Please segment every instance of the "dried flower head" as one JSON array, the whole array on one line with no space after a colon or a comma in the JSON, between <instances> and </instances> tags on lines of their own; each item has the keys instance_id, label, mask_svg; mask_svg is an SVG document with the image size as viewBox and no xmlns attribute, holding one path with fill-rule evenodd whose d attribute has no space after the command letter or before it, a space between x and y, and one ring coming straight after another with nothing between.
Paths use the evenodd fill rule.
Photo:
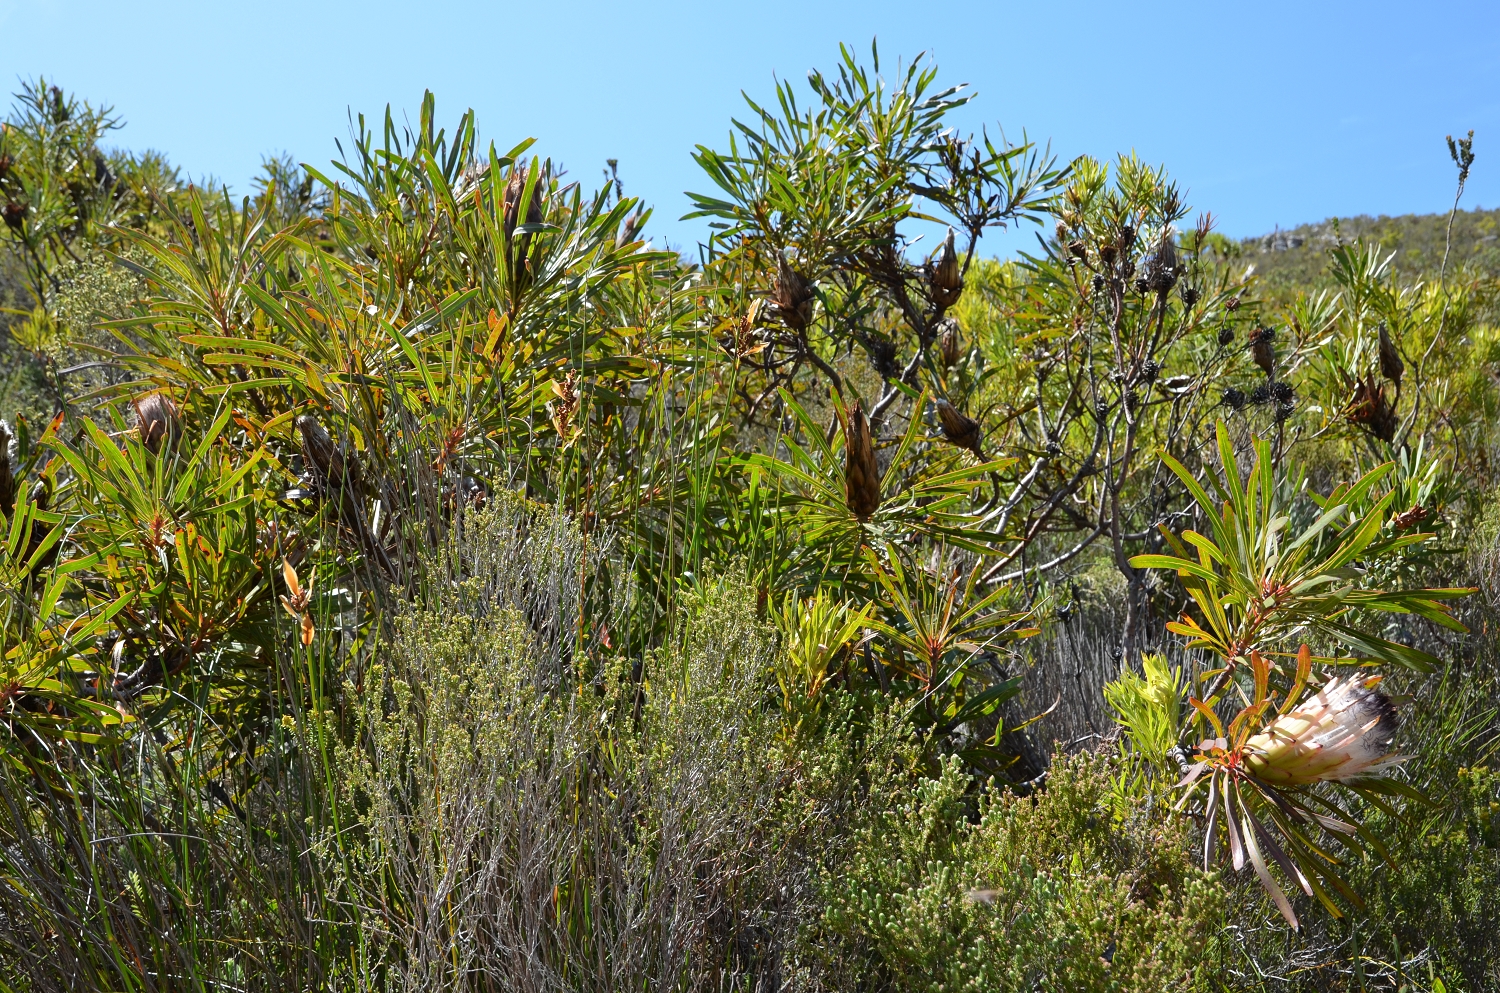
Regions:
<instances>
[{"instance_id":1,"label":"dried flower head","mask_svg":"<svg viewBox=\"0 0 1500 993\"><path fill-rule=\"evenodd\" d=\"M782 257L779 261L777 280L773 300L777 314L786 325L796 331L803 331L811 321L815 293L809 281Z\"/></svg>"},{"instance_id":2,"label":"dried flower head","mask_svg":"<svg viewBox=\"0 0 1500 993\"><path fill-rule=\"evenodd\" d=\"M846 429L846 503L849 510L858 520L867 521L875 512L881 503L881 484L869 426L860 401L856 399L848 414Z\"/></svg>"},{"instance_id":3,"label":"dried flower head","mask_svg":"<svg viewBox=\"0 0 1500 993\"><path fill-rule=\"evenodd\" d=\"M961 294L963 286L955 244L954 231L950 228L931 274L930 285L933 302L940 311L945 310L955 304Z\"/></svg>"},{"instance_id":4,"label":"dried flower head","mask_svg":"<svg viewBox=\"0 0 1500 993\"><path fill-rule=\"evenodd\" d=\"M180 413L174 402L165 393L155 392L134 400L132 404L135 414L136 428L143 445L154 454L158 454L164 446L175 442L180 433Z\"/></svg>"},{"instance_id":5,"label":"dried flower head","mask_svg":"<svg viewBox=\"0 0 1500 993\"><path fill-rule=\"evenodd\" d=\"M1351 397L1346 408L1346 418L1382 441L1389 442L1393 441L1398 419L1394 406L1386 400L1383 385L1376 383L1373 376L1368 375L1355 383Z\"/></svg>"},{"instance_id":6,"label":"dried flower head","mask_svg":"<svg viewBox=\"0 0 1500 993\"><path fill-rule=\"evenodd\" d=\"M1220 403L1236 411L1240 410L1246 405L1247 397L1243 391L1233 387L1229 387L1224 390Z\"/></svg>"},{"instance_id":7,"label":"dried flower head","mask_svg":"<svg viewBox=\"0 0 1500 993\"><path fill-rule=\"evenodd\" d=\"M1387 325L1383 320L1378 327L1378 354L1382 374L1399 388L1404 371L1404 364L1396 347L1391 339Z\"/></svg>"},{"instance_id":8,"label":"dried flower head","mask_svg":"<svg viewBox=\"0 0 1500 993\"><path fill-rule=\"evenodd\" d=\"M1235 333L1232 327L1224 326L1218 333L1217 340L1220 346L1228 346L1234 341Z\"/></svg>"},{"instance_id":9,"label":"dried flower head","mask_svg":"<svg viewBox=\"0 0 1500 993\"><path fill-rule=\"evenodd\" d=\"M1268 377L1272 375L1274 366L1274 351L1272 345L1275 335L1274 329L1263 326L1257 326L1251 333L1249 337L1249 347L1253 361Z\"/></svg>"},{"instance_id":10,"label":"dried flower head","mask_svg":"<svg viewBox=\"0 0 1500 993\"><path fill-rule=\"evenodd\" d=\"M945 368L951 368L957 365L961 356L961 342L959 325L957 321L950 317L944 317L940 323L941 330L938 335L938 342L940 355Z\"/></svg>"},{"instance_id":11,"label":"dried flower head","mask_svg":"<svg viewBox=\"0 0 1500 993\"><path fill-rule=\"evenodd\" d=\"M981 428L978 422L959 411L955 406L945 399L937 397L935 404L944 438L948 442L971 451L983 461L984 455L981 446Z\"/></svg>"}]
</instances>

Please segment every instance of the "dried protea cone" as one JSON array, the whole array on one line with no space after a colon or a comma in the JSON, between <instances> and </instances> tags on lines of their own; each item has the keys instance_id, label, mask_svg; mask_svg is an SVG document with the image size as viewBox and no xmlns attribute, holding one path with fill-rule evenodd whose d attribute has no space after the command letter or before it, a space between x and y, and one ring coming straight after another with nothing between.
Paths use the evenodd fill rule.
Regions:
<instances>
[{"instance_id":1,"label":"dried protea cone","mask_svg":"<svg viewBox=\"0 0 1500 993\"><path fill-rule=\"evenodd\" d=\"M629 216L622 222L616 240L616 247L623 247L635 241L645 222L646 215L643 207Z\"/></svg>"},{"instance_id":2,"label":"dried protea cone","mask_svg":"<svg viewBox=\"0 0 1500 993\"><path fill-rule=\"evenodd\" d=\"M1274 351L1272 345L1274 334L1272 328L1258 327L1251 333L1249 344L1252 357L1254 361L1268 377L1272 375L1274 366Z\"/></svg>"},{"instance_id":3,"label":"dried protea cone","mask_svg":"<svg viewBox=\"0 0 1500 993\"><path fill-rule=\"evenodd\" d=\"M779 260L777 283L773 300L781 320L794 330L800 331L806 328L812 317L812 307L815 294L808 280L788 264L784 257Z\"/></svg>"},{"instance_id":4,"label":"dried protea cone","mask_svg":"<svg viewBox=\"0 0 1500 993\"><path fill-rule=\"evenodd\" d=\"M180 414L178 408L166 394L158 392L146 395L133 401L137 431L143 445L154 454L159 454L163 446L172 444L180 434Z\"/></svg>"},{"instance_id":5,"label":"dried protea cone","mask_svg":"<svg viewBox=\"0 0 1500 993\"><path fill-rule=\"evenodd\" d=\"M968 449L982 460L984 456L980 443L981 437L981 429L978 422L962 413L947 400L938 397L935 403L944 437L949 443Z\"/></svg>"},{"instance_id":6,"label":"dried protea cone","mask_svg":"<svg viewBox=\"0 0 1500 993\"><path fill-rule=\"evenodd\" d=\"M1321 691L1280 717L1246 742L1245 759L1249 771L1262 781L1276 785L1310 785L1320 781L1346 781L1377 774L1401 760L1387 754L1399 722L1391 700L1374 688L1380 678L1353 678L1331 680Z\"/></svg>"},{"instance_id":7,"label":"dried protea cone","mask_svg":"<svg viewBox=\"0 0 1500 993\"><path fill-rule=\"evenodd\" d=\"M860 403L857 399L849 412L846 430L846 503L851 513L861 521L868 520L879 507L881 500L881 483L868 423Z\"/></svg>"},{"instance_id":8,"label":"dried protea cone","mask_svg":"<svg viewBox=\"0 0 1500 993\"><path fill-rule=\"evenodd\" d=\"M505 187L503 198L503 228L508 241L515 237L515 231L520 221L521 202L524 197L528 176L526 171L518 169L512 173ZM537 224L543 220L542 199L542 188L544 177L540 177L532 192L531 200L527 206L525 224ZM531 238L530 234L523 234L518 242L513 245L512 256L516 259L524 259L528 253Z\"/></svg>"},{"instance_id":9,"label":"dried protea cone","mask_svg":"<svg viewBox=\"0 0 1500 993\"><path fill-rule=\"evenodd\" d=\"M945 368L951 368L957 365L961 356L961 347L960 330L957 321L952 318L944 318L940 323L941 329L938 336L938 343L940 355Z\"/></svg>"},{"instance_id":10,"label":"dried protea cone","mask_svg":"<svg viewBox=\"0 0 1500 993\"><path fill-rule=\"evenodd\" d=\"M10 455L10 446L12 437L9 425L0 421L0 511L8 517L13 513L15 498L15 482Z\"/></svg>"},{"instance_id":11,"label":"dried protea cone","mask_svg":"<svg viewBox=\"0 0 1500 993\"><path fill-rule=\"evenodd\" d=\"M931 293L934 304L942 311L956 304L963 288L953 230L949 228L943 247L931 274Z\"/></svg>"},{"instance_id":12,"label":"dried protea cone","mask_svg":"<svg viewBox=\"0 0 1500 993\"><path fill-rule=\"evenodd\" d=\"M1381 370L1383 375L1399 388L1404 371L1404 364L1397 349L1392 341L1386 324L1382 321L1378 327L1379 346L1378 351Z\"/></svg>"},{"instance_id":13,"label":"dried protea cone","mask_svg":"<svg viewBox=\"0 0 1500 993\"><path fill-rule=\"evenodd\" d=\"M346 459L327 431L317 418L309 414L304 414L297 417L294 424L301 438L301 450L305 465L314 471L325 490L343 491L352 496L357 494L360 481L360 476L357 464Z\"/></svg>"},{"instance_id":14,"label":"dried protea cone","mask_svg":"<svg viewBox=\"0 0 1500 993\"><path fill-rule=\"evenodd\" d=\"M1393 406L1386 400L1383 387L1375 382L1372 376L1367 376L1362 380L1356 381L1347 409L1346 417L1351 422L1367 430L1373 435L1383 441L1389 442L1393 440L1398 420Z\"/></svg>"}]
</instances>

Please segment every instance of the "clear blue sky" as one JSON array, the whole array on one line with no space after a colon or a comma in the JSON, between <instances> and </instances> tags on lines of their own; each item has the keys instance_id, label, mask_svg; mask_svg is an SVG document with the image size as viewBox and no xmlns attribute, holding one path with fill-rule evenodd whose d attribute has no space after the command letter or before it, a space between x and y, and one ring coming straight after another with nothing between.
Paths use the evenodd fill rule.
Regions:
<instances>
[{"instance_id":1,"label":"clear blue sky","mask_svg":"<svg viewBox=\"0 0 1500 993\"><path fill-rule=\"evenodd\" d=\"M424 89L434 90L443 121L473 106L483 135L506 147L526 135L586 183L596 181L607 158L618 158L627 194L643 196L658 209L652 227L683 248L697 242L703 228L676 220L688 209L683 190L707 188L689 155L696 143L723 145L731 116L742 114L741 91L766 98L776 75L802 82L810 66L833 66L841 39L865 49L878 36L884 59L931 51L946 82L968 82L980 94L959 122L968 130L986 123L1047 140L1064 156L1129 151L1170 168L1195 208L1212 210L1225 234L1244 236L1334 215L1427 212L1447 209L1454 179L1442 137L1475 128L1477 160L1465 205L1500 206L1500 2L1360 3L1150 3L877 2L637 3L337 3L0 0L0 77L9 82L42 74L94 102L108 102L127 120L119 144L162 150L194 176L210 174L243 194L264 153L284 151L319 165L333 157L350 109L377 116L387 103L414 117Z\"/></svg>"}]
</instances>

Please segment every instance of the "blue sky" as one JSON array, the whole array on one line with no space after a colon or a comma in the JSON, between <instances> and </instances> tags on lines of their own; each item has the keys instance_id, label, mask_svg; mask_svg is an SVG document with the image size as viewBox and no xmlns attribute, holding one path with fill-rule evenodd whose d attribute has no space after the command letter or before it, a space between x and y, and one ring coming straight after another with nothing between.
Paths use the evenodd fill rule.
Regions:
<instances>
[{"instance_id":1,"label":"blue sky","mask_svg":"<svg viewBox=\"0 0 1500 993\"><path fill-rule=\"evenodd\" d=\"M840 40L864 49L877 36L885 60L927 51L937 57L943 82L968 82L979 94L957 123L968 131L985 124L1050 142L1062 156L1136 151L1149 162L1166 164L1195 208L1213 211L1223 232L1240 237L1335 215L1441 211L1451 201L1453 174L1442 137L1475 128L1477 160L1464 205L1500 206L1500 3L1159 3L763 2L737 5L706 3L337 3L0 0L0 77L8 82L43 74L92 101L111 103L126 121L119 144L163 151L195 176L210 174L244 193L264 153L285 151L316 165L332 159L351 110L377 116L387 104L414 117L424 88L435 91L442 120L475 108L482 134L505 147L526 136L591 186L608 158L618 158L626 191L656 205L653 229L684 248L702 236L701 222L678 222L688 208L684 190L707 188L689 155L697 142L723 146L731 116L743 114L741 91L767 98L776 76L803 82L809 67L834 65Z\"/></svg>"}]
</instances>

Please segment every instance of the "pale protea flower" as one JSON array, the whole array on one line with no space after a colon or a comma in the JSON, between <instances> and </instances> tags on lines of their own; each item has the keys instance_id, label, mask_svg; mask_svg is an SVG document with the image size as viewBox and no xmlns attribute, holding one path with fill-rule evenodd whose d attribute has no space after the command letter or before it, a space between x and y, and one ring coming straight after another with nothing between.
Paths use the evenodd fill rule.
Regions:
<instances>
[{"instance_id":1,"label":"pale protea flower","mask_svg":"<svg viewBox=\"0 0 1500 993\"><path fill-rule=\"evenodd\" d=\"M1284 786L1309 785L1319 781L1348 781L1376 775L1403 760L1387 754L1399 721L1390 699L1376 689L1380 677L1331 679L1321 690L1279 717L1245 742L1242 759L1248 772L1267 784Z\"/></svg>"}]
</instances>

